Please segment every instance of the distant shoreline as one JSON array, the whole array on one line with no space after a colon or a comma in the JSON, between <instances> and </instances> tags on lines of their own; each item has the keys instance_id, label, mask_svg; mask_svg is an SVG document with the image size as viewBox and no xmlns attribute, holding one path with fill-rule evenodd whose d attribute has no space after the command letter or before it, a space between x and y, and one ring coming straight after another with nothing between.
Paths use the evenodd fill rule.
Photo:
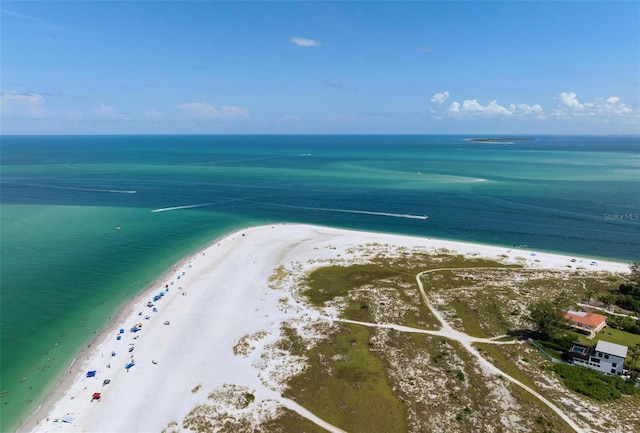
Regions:
<instances>
[{"instance_id":1,"label":"distant shoreline","mask_svg":"<svg viewBox=\"0 0 640 433\"><path fill-rule=\"evenodd\" d=\"M533 137L491 137L487 138L470 138L464 139L465 142L484 143L494 143L511 144L515 142L530 141L534 141L537 139Z\"/></svg>"}]
</instances>

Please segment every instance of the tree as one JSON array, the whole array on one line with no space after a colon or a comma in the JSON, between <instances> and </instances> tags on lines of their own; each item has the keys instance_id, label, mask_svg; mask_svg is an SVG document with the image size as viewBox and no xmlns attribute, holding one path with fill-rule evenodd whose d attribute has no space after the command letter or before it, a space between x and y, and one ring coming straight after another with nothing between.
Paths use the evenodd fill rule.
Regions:
<instances>
[{"instance_id":1,"label":"tree","mask_svg":"<svg viewBox=\"0 0 640 433\"><path fill-rule=\"evenodd\" d=\"M637 343L636 345L629 348L630 364L630 368L631 376L634 377L635 369L637 363L640 359L640 343Z\"/></svg>"},{"instance_id":2,"label":"tree","mask_svg":"<svg viewBox=\"0 0 640 433\"><path fill-rule=\"evenodd\" d=\"M629 264L629 268L631 273L630 277L630 281L636 286L640 285L640 261L636 261Z\"/></svg>"},{"instance_id":3,"label":"tree","mask_svg":"<svg viewBox=\"0 0 640 433\"><path fill-rule=\"evenodd\" d=\"M598 300L601 302L608 308L612 305L614 305L618 297L612 294L605 294L599 296Z\"/></svg>"},{"instance_id":4,"label":"tree","mask_svg":"<svg viewBox=\"0 0 640 433\"><path fill-rule=\"evenodd\" d=\"M597 293L597 290L592 288L586 290L585 294L586 300L587 298L587 303L590 303L593 298Z\"/></svg>"},{"instance_id":5,"label":"tree","mask_svg":"<svg viewBox=\"0 0 640 433\"><path fill-rule=\"evenodd\" d=\"M548 301L550 300L542 300L529 305L529 320L534 326L536 331L542 335L546 340L560 340L565 337L568 326L568 320L564 318L565 309L563 303Z\"/></svg>"}]
</instances>

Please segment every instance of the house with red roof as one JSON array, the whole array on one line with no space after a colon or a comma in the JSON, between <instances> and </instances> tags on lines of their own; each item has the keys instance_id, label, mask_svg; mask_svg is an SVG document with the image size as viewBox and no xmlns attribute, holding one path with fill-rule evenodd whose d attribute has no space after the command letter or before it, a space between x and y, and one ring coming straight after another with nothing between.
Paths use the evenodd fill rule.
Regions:
<instances>
[{"instance_id":1,"label":"house with red roof","mask_svg":"<svg viewBox=\"0 0 640 433\"><path fill-rule=\"evenodd\" d=\"M570 310L565 313L564 317L569 321L572 327L589 334L590 334L590 339L606 326L606 316L590 312L583 312Z\"/></svg>"}]
</instances>

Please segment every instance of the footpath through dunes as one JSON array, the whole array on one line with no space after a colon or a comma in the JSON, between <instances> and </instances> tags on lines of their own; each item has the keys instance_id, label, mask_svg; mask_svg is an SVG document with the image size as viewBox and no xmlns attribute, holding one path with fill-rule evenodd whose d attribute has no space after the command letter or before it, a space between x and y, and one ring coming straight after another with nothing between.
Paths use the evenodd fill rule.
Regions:
<instances>
[{"instance_id":1,"label":"footpath through dunes","mask_svg":"<svg viewBox=\"0 0 640 433\"><path fill-rule=\"evenodd\" d=\"M453 329L445 320L441 314L431 305L425 292L422 277L426 274L450 269L445 268L443 269L435 269L420 272L416 277L416 280L423 299L426 305L442 324L441 335L459 342L489 371L499 375L526 390L550 408L568 424L571 428L577 432L584 431L574 421L557 406L528 386L496 367L480 354L477 349L472 346L472 343L478 343L482 342L486 343L501 344L493 340L502 337L495 337L491 339L479 339ZM478 268L463 268L458 270L470 270ZM489 268L481 268L485 270Z\"/></svg>"},{"instance_id":2,"label":"footpath through dunes","mask_svg":"<svg viewBox=\"0 0 640 433\"><path fill-rule=\"evenodd\" d=\"M188 431L188 426L233 420L241 431L284 419L299 430L341 432L342 428L292 399L283 397L289 379L304 372L306 359L281 349L279 345L288 324L301 333L307 332L310 341L323 338L312 330L345 320L301 302L296 280L286 275L286 268L291 268L301 275L329 263L342 263L348 256L362 261L369 259L360 247L367 244L371 250L390 248L436 251L442 249L540 268L564 269L569 262L569 257L540 254L532 259L527 252L494 247L412 237L350 231L303 225L276 225L245 229L226 236L181 262L141 296L77 358L53 393L19 430L38 432L103 432L126 431L133 432ZM441 329L427 331L396 324L351 322L372 327L392 327L406 333L421 332L458 341L492 372L507 376L483 358L471 345L476 342L506 344L495 340L473 337L453 329L429 303L420 280L427 273L416 271L416 278L424 301L441 323ZM624 273L626 264L602 262L598 268ZM282 288L273 287L273 277L281 272ZM94 393L100 393L100 399L93 399Z\"/></svg>"}]
</instances>

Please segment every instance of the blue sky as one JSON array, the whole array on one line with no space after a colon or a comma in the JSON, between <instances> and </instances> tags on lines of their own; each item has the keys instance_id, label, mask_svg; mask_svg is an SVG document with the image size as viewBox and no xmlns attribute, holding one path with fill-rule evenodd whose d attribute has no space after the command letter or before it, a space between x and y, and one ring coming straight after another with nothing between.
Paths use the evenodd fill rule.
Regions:
<instances>
[{"instance_id":1,"label":"blue sky","mask_svg":"<svg viewBox=\"0 0 640 433\"><path fill-rule=\"evenodd\" d=\"M1 44L1 133L6 134L178 134L182 133L407 134L640 134L640 2L147 2L18 2L4 1L0 4Z\"/></svg>"}]
</instances>

